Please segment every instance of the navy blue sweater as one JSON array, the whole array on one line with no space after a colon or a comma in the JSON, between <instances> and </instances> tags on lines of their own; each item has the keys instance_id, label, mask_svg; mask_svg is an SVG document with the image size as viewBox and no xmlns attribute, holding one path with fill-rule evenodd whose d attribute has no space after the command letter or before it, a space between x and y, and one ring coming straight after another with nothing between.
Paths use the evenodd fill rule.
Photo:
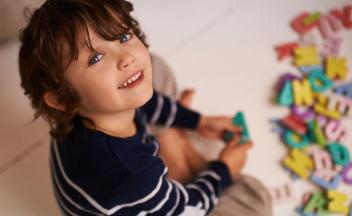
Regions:
<instances>
[{"instance_id":1,"label":"navy blue sweater","mask_svg":"<svg viewBox=\"0 0 352 216\"><path fill-rule=\"evenodd\" d=\"M125 216L136 215L140 216L147 215L207 215L217 203L220 195L225 188L232 184L232 180L228 168L223 162L216 160L209 162L207 169L199 174L191 183L183 185L176 181L168 178L168 170L158 155L159 151L159 144L155 137L147 133L146 124L152 124L163 125L167 127L178 127L192 129L197 128L200 118L200 114L184 107L179 103L161 94L154 91L152 98L143 106L137 109L134 119L138 129L136 135L126 138L121 138L109 135L100 131L95 131L84 126L81 119L78 115L74 118L74 127L63 143L59 143L52 138L50 153L50 160L54 194L62 212L66 215L118 215Z\"/></svg>"}]
</instances>

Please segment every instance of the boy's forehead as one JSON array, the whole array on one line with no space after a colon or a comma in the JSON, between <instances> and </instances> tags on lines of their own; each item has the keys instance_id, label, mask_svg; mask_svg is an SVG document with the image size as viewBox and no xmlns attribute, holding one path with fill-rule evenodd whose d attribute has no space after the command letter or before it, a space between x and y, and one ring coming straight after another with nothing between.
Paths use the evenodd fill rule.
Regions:
<instances>
[{"instance_id":1,"label":"boy's forehead","mask_svg":"<svg viewBox=\"0 0 352 216\"><path fill-rule=\"evenodd\" d=\"M80 31L78 35L77 42L78 46L78 50L85 49L83 48L88 48L88 37L91 44L94 44L97 40L101 39L101 36L89 25L87 25L88 35L85 31L81 30Z\"/></svg>"},{"instance_id":2,"label":"boy's forehead","mask_svg":"<svg viewBox=\"0 0 352 216\"><path fill-rule=\"evenodd\" d=\"M78 60L79 55L83 52L87 52L89 51L88 44L88 36L93 47L94 45L100 36L93 30L93 28L87 25L88 35L82 28L77 30L76 29L77 34L77 38L75 40L74 44L70 44L70 43L67 39L63 41L61 48L61 53L62 51L63 57L64 65L69 65L73 62L70 61L73 61ZM72 53L76 53L75 54L71 60L70 58Z\"/></svg>"},{"instance_id":3,"label":"boy's forehead","mask_svg":"<svg viewBox=\"0 0 352 216\"><path fill-rule=\"evenodd\" d=\"M104 40L102 36L96 31L91 24L87 22L86 24L87 30L89 32L87 32L82 28L79 29L77 41L78 48L79 50L81 49L88 48L88 42L90 39L91 44L93 45L96 41L103 40ZM121 18L114 13L109 9L108 8L109 13L114 17L115 21L120 24L122 28L129 29L131 28L125 23L121 20Z\"/></svg>"}]
</instances>

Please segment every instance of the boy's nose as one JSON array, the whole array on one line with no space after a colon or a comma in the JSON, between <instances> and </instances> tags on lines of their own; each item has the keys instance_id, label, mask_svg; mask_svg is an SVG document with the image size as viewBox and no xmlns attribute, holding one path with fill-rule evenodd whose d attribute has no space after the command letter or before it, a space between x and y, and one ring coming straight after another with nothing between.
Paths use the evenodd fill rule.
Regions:
<instances>
[{"instance_id":1,"label":"boy's nose","mask_svg":"<svg viewBox=\"0 0 352 216\"><path fill-rule=\"evenodd\" d=\"M122 56L118 66L119 71L120 70L122 70L128 67L135 61L135 57L132 55L128 53L129 54L125 53L127 54L124 54L124 56Z\"/></svg>"}]
</instances>

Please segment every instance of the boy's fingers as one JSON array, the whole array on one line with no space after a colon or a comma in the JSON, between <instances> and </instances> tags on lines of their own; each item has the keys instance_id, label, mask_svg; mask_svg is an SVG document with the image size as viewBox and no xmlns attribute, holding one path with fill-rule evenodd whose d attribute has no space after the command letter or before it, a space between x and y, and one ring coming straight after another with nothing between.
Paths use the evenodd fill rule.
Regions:
<instances>
[{"instance_id":1,"label":"boy's fingers","mask_svg":"<svg viewBox=\"0 0 352 216\"><path fill-rule=\"evenodd\" d=\"M250 150L248 149L252 148L253 144L253 142L249 140L249 141L246 142L240 145L239 147L245 148L246 150Z\"/></svg>"},{"instance_id":2,"label":"boy's fingers","mask_svg":"<svg viewBox=\"0 0 352 216\"><path fill-rule=\"evenodd\" d=\"M234 133L237 134L241 134L242 132L242 128L234 125L230 125L228 129L229 130Z\"/></svg>"},{"instance_id":3,"label":"boy's fingers","mask_svg":"<svg viewBox=\"0 0 352 216\"><path fill-rule=\"evenodd\" d=\"M229 146L235 146L239 143L240 139L240 136L238 135L234 135L233 139L229 141L231 142L228 143Z\"/></svg>"},{"instance_id":4,"label":"boy's fingers","mask_svg":"<svg viewBox=\"0 0 352 216\"><path fill-rule=\"evenodd\" d=\"M224 121L226 130L228 130L232 132L233 133L237 134L241 134L242 132L242 128L238 126L233 124L233 121L231 117L222 117L222 121Z\"/></svg>"}]
</instances>

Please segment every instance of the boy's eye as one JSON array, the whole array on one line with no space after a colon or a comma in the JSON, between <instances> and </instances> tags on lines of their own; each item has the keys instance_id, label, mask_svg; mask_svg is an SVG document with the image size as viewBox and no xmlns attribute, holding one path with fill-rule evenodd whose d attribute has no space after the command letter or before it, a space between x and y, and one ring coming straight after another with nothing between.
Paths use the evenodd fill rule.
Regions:
<instances>
[{"instance_id":1,"label":"boy's eye","mask_svg":"<svg viewBox=\"0 0 352 216\"><path fill-rule=\"evenodd\" d=\"M120 43L124 43L128 41L132 38L133 34L131 33L126 33L122 35L121 35L119 39L120 41Z\"/></svg>"},{"instance_id":2,"label":"boy's eye","mask_svg":"<svg viewBox=\"0 0 352 216\"><path fill-rule=\"evenodd\" d=\"M95 64L101 60L104 55L105 54L96 54L90 59L88 64L91 65Z\"/></svg>"}]
</instances>

